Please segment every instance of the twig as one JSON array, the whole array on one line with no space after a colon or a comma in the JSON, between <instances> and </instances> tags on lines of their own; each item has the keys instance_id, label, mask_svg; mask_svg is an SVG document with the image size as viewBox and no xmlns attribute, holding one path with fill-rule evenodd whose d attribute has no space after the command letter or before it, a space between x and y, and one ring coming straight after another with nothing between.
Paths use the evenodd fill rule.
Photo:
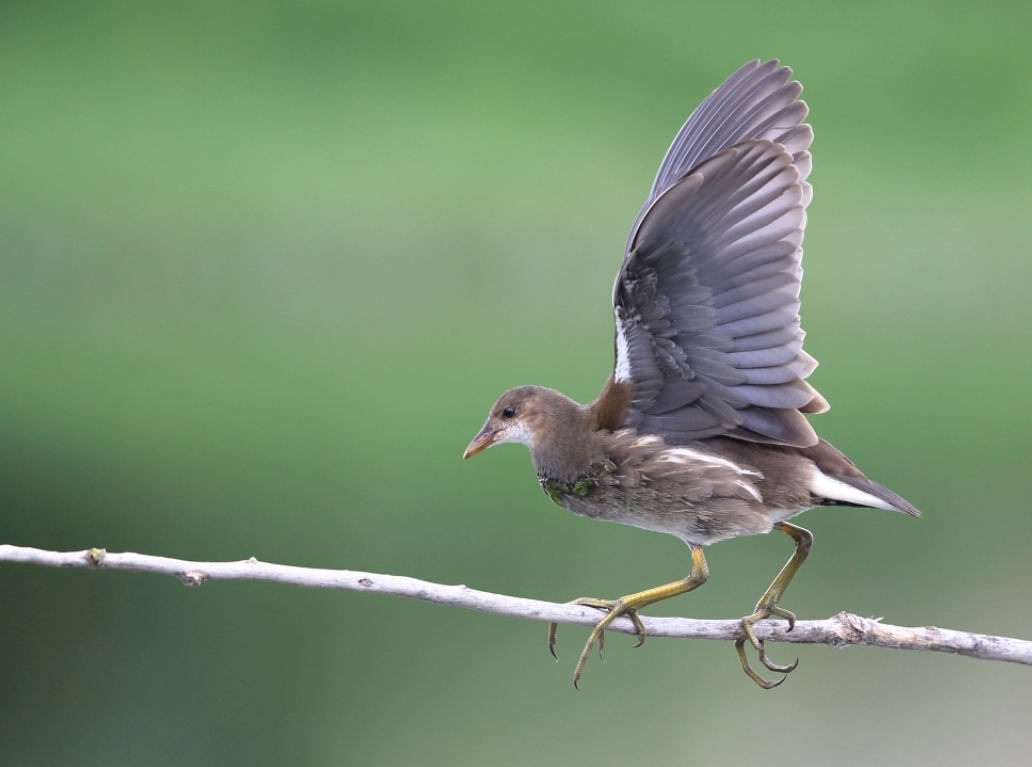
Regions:
<instances>
[{"instance_id":1,"label":"twig","mask_svg":"<svg viewBox=\"0 0 1032 767\"><path fill-rule=\"evenodd\" d=\"M261 580L312 588L327 588L396 595L518 618L590 626L598 622L599 614L595 609L496 594L470 589L463 585L443 585L407 577L342 570L321 569L263 563L255 559L233 562L197 562L131 553L108 553L101 548L74 552L56 552L26 547L0 544L0 561L48 566L148 572L175 576L188 586L199 586L207 580ZM1032 665L1032 642L1028 641L931 627L910 628L885 624L842 611L830 619L815 621L798 621L790 633L783 622L763 621L754 628L758 638L770 641L843 646L857 645L951 653L976 658ZM643 617L649 636L730 641L742 638L739 621ZM630 634L636 633L633 624L626 617L615 620L610 630Z\"/></svg>"}]
</instances>

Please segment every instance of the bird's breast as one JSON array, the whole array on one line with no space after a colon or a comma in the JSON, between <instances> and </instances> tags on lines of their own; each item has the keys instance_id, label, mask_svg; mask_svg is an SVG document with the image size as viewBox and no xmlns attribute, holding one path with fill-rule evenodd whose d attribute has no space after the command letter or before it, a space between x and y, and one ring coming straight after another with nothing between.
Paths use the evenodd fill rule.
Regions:
<instances>
[{"instance_id":1,"label":"bird's breast","mask_svg":"<svg viewBox=\"0 0 1032 767\"><path fill-rule=\"evenodd\" d=\"M609 461L601 461L591 465L587 472L570 480L559 479L554 477L539 475L539 482L544 492L553 502L562 507L572 510L570 503L576 499L585 499L592 495L600 485L603 478L616 472L618 468L615 464Z\"/></svg>"}]
</instances>

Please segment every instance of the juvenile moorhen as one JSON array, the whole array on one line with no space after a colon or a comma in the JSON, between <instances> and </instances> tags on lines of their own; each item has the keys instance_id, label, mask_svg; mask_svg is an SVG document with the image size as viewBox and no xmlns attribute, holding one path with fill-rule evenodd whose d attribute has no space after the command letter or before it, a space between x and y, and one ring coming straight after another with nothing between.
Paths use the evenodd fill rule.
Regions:
<instances>
[{"instance_id":1,"label":"juvenile moorhen","mask_svg":"<svg viewBox=\"0 0 1032 767\"><path fill-rule=\"evenodd\" d=\"M844 454L818 437L804 415L827 411L828 402L805 380L818 364L804 350L799 318L802 242L811 187L805 180L811 168L811 127L803 122L808 112L789 68L753 60L735 73L698 107L677 134L660 167L649 197L634 223L614 289L615 365L597 400L584 406L547 387L521 386L504 393L465 452L466 459L497 443L515 442L527 445L542 488L553 502L580 515L672 534L690 546L694 566L687 578L612 600L581 598L574 602L608 611L590 634L573 674L576 686L596 640L601 651L605 628L619 615L628 615L636 626L639 646L647 635L637 612L646 605L699 588L709 575L702 547L731 537L780 530L795 539L795 552L741 625L764 667L786 675L769 682L750 667L743 638L735 643L744 672L766 690L779 685L798 664L782 666L770 661L752 626L771 616L785 618L791 631L796 617L778 603L811 548L812 534L787 520L817 505L869 507L920 515L908 501L865 477ZM554 651L557 625L549 626L549 647Z\"/></svg>"}]
</instances>

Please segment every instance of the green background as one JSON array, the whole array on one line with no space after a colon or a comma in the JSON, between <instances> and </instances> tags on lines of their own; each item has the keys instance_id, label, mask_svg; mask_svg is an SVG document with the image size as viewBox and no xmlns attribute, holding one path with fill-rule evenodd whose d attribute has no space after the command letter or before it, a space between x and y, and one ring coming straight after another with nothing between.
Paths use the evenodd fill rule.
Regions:
<instances>
[{"instance_id":1,"label":"green background","mask_svg":"<svg viewBox=\"0 0 1032 767\"><path fill-rule=\"evenodd\" d=\"M925 511L920 522L881 511L823 509L803 517L818 543L783 604L808 619L846 610L895 622L1032 638L1029 489L1032 191L1032 11L1029 2L547 3L280 2L10 2L0 12L0 542L66 550L95 546L201 560L246 559L391 573L536 598L613 597L685 575L689 553L676 539L578 518L551 505L537 486L525 449L505 446L464 464L459 457L501 391L524 382L552 386L584 402L594 397L613 363L610 290L627 232L671 137L697 103L747 59L780 57L804 84L816 134L803 315L808 350L823 363L811 379L834 407L814 425L866 471ZM743 676L730 644L653 639L632 653L630 637L614 635L575 693L570 674L586 631L564 627L556 665L546 651L544 625L387 597L230 581L188 590L169 577L0 566L0 761L5 765L333 765L920 764L1021 763L1032 746L1030 669L934 654L775 645L773 658L802 664L781 689L763 693ZM785 536L759 536L709 548L711 579L704 589L650 609L652 613L731 619L747 613L792 549Z\"/></svg>"}]
</instances>

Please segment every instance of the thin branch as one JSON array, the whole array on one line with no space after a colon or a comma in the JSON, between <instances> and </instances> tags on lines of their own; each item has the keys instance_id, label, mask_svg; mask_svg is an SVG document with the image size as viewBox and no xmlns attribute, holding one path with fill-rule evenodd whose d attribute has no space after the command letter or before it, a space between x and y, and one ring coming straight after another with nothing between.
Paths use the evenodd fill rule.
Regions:
<instances>
[{"instance_id":1,"label":"thin branch","mask_svg":"<svg viewBox=\"0 0 1032 767\"><path fill-rule=\"evenodd\" d=\"M552 603L473 590L463 585L443 585L407 577L342 570L321 569L263 563L255 559L233 562L197 562L131 553L108 553L101 548L74 552L55 552L27 547L0 544L0 561L62 567L148 572L175 576L187 586L199 586L209 580L261 580L312 588L327 588L388 594L518 618L594 627L599 619L599 612L592 608ZM763 621L754 628L759 639L770 641L838 646L858 645L952 653L980 659L1004 661L1032 666L1032 642L1028 641L931 627L910 628L885 624L842 611L828 620L798 622L790 633L783 622ZM743 637L739 620L707 620L643 617L649 636L732 641ZM613 631L635 634L634 625L624 616L610 626Z\"/></svg>"}]
</instances>

